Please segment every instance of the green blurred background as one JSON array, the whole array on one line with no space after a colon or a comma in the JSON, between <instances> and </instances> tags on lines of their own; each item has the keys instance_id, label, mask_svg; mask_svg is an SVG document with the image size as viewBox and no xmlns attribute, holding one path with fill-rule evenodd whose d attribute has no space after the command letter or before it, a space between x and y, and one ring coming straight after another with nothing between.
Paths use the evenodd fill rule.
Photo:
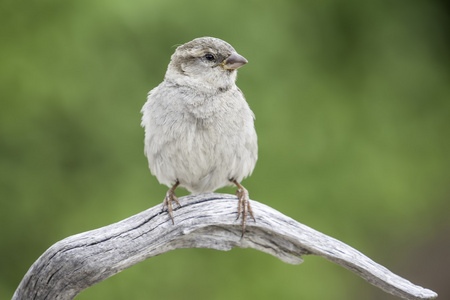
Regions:
<instances>
[{"instance_id":1,"label":"green blurred background","mask_svg":"<svg viewBox=\"0 0 450 300\"><path fill-rule=\"evenodd\" d=\"M448 252L450 245L450 112L449 7L447 2L410 0L386 1L261 1L116 1L21 1L3 0L0 5L0 168L0 255L0 299L9 299L31 264L53 243L70 235L107 225L161 203L167 188L150 175L143 152L143 130L140 126L140 110L146 99L147 92L161 82L175 46L204 35L225 39L250 61L239 72L238 84L256 115L256 127L259 138L259 160L253 175L243 182L254 199L269 205L303 223L347 243L412 282L436 290L443 299L449 299L450 262ZM319 257L306 257L301 266L288 265L268 255L249 249L237 249L227 252L199 249L177 250L145 261L81 293L76 299L393 299L345 269ZM228 188L219 192L234 193L234 189Z\"/></svg>"}]
</instances>

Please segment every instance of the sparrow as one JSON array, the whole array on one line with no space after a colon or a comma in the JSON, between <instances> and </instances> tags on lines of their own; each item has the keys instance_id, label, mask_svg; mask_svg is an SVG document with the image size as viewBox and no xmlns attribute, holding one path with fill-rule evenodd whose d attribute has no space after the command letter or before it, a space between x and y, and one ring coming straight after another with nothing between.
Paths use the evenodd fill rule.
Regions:
<instances>
[{"instance_id":1,"label":"sparrow","mask_svg":"<svg viewBox=\"0 0 450 300\"><path fill-rule=\"evenodd\" d=\"M163 201L163 211L166 207L173 224L173 202L181 206L175 194L176 187L183 187L193 194L213 192L217 189L231 185L236 185L238 201L237 220L242 215L241 229L244 236L247 214L256 222L250 205L248 192L240 182L253 172L257 159L257 136L254 125L254 116L241 90L236 86L237 70L248 62L243 56L239 55L231 45L221 39L210 37L200 37L177 47L168 66L163 82L149 92L146 102L141 110L142 116L141 126L145 128L145 143L144 150L151 172L161 184L167 185L169 189Z\"/></svg>"}]
</instances>

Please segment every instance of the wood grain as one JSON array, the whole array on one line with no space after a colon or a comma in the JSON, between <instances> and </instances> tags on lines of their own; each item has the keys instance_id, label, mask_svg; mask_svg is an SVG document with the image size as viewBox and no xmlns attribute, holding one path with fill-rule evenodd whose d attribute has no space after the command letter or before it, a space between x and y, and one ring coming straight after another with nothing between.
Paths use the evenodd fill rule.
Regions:
<instances>
[{"instance_id":1,"label":"wood grain","mask_svg":"<svg viewBox=\"0 0 450 300\"><path fill-rule=\"evenodd\" d=\"M342 242L302 224L259 202L250 201L257 221L248 220L246 234L241 239L241 222L237 219L237 199L234 195L220 194L202 194L179 198L182 206L174 210L174 226L166 212L161 211L162 206L158 205L122 221L97 229L71 236L52 245L31 267L22 280L12 299L72 299L83 290L102 281L119 272L151 257L173 250L183 248L207 248L226 251L234 247L251 248L270 254L289 264L298 264L302 262L301 255L316 255L321 256L350 270L370 283L394 295L407 299L433 299L437 297L437 293L416 285L394 274L384 267L376 263L358 251Z\"/></svg>"}]
</instances>

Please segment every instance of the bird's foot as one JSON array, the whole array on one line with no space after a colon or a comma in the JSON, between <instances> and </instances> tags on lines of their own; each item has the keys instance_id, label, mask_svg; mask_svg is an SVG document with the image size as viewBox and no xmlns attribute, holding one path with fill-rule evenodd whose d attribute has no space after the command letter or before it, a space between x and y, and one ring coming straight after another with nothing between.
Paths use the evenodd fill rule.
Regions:
<instances>
[{"instance_id":1,"label":"bird's foot","mask_svg":"<svg viewBox=\"0 0 450 300\"><path fill-rule=\"evenodd\" d=\"M179 184L178 180L175 185L170 188L166 194L166 195L163 202L163 212L166 207L167 207L167 211L170 217L173 224L174 224L173 211L173 202L174 202L179 206L177 207L181 207L181 205L178 200L178 198L175 194L175 190Z\"/></svg>"},{"instance_id":2,"label":"bird's foot","mask_svg":"<svg viewBox=\"0 0 450 300\"><path fill-rule=\"evenodd\" d=\"M233 180L233 182L238 188L236 192L236 194L238 198L238 213L236 221L237 220L238 220L242 213L242 221L241 225L242 231L241 237L243 237L245 232L247 217L247 215L251 215L250 216L256 223L256 220L253 214L249 199L249 194L247 190L239 183L235 180Z\"/></svg>"}]
</instances>

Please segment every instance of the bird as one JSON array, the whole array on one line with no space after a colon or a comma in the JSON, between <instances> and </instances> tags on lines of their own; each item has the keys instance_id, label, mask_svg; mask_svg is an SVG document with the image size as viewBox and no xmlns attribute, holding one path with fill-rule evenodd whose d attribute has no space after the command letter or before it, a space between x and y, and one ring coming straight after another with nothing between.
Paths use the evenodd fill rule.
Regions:
<instances>
[{"instance_id":1,"label":"bird","mask_svg":"<svg viewBox=\"0 0 450 300\"><path fill-rule=\"evenodd\" d=\"M173 205L181 206L175 193L177 187L186 188L191 194L208 193L226 186L235 185L237 189L236 194L238 199L237 220L242 216L241 228L243 237L246 227L246 221L248 215L256 222L249 200L248 190L241 184L242 180L252 174L258 158L257 136L254 124L255 115L250 108L242 91L236 86L237 70L249 62L228 43L215 37L200 37L178 46L173 54L162 82L148 93L147 100L141 111L142 115L141 124L145 131L144 152L148 160L149 169L159 182L169 187L163 202L163 211L165 207L174 225Z\"/></svg>"}]
</instances>

